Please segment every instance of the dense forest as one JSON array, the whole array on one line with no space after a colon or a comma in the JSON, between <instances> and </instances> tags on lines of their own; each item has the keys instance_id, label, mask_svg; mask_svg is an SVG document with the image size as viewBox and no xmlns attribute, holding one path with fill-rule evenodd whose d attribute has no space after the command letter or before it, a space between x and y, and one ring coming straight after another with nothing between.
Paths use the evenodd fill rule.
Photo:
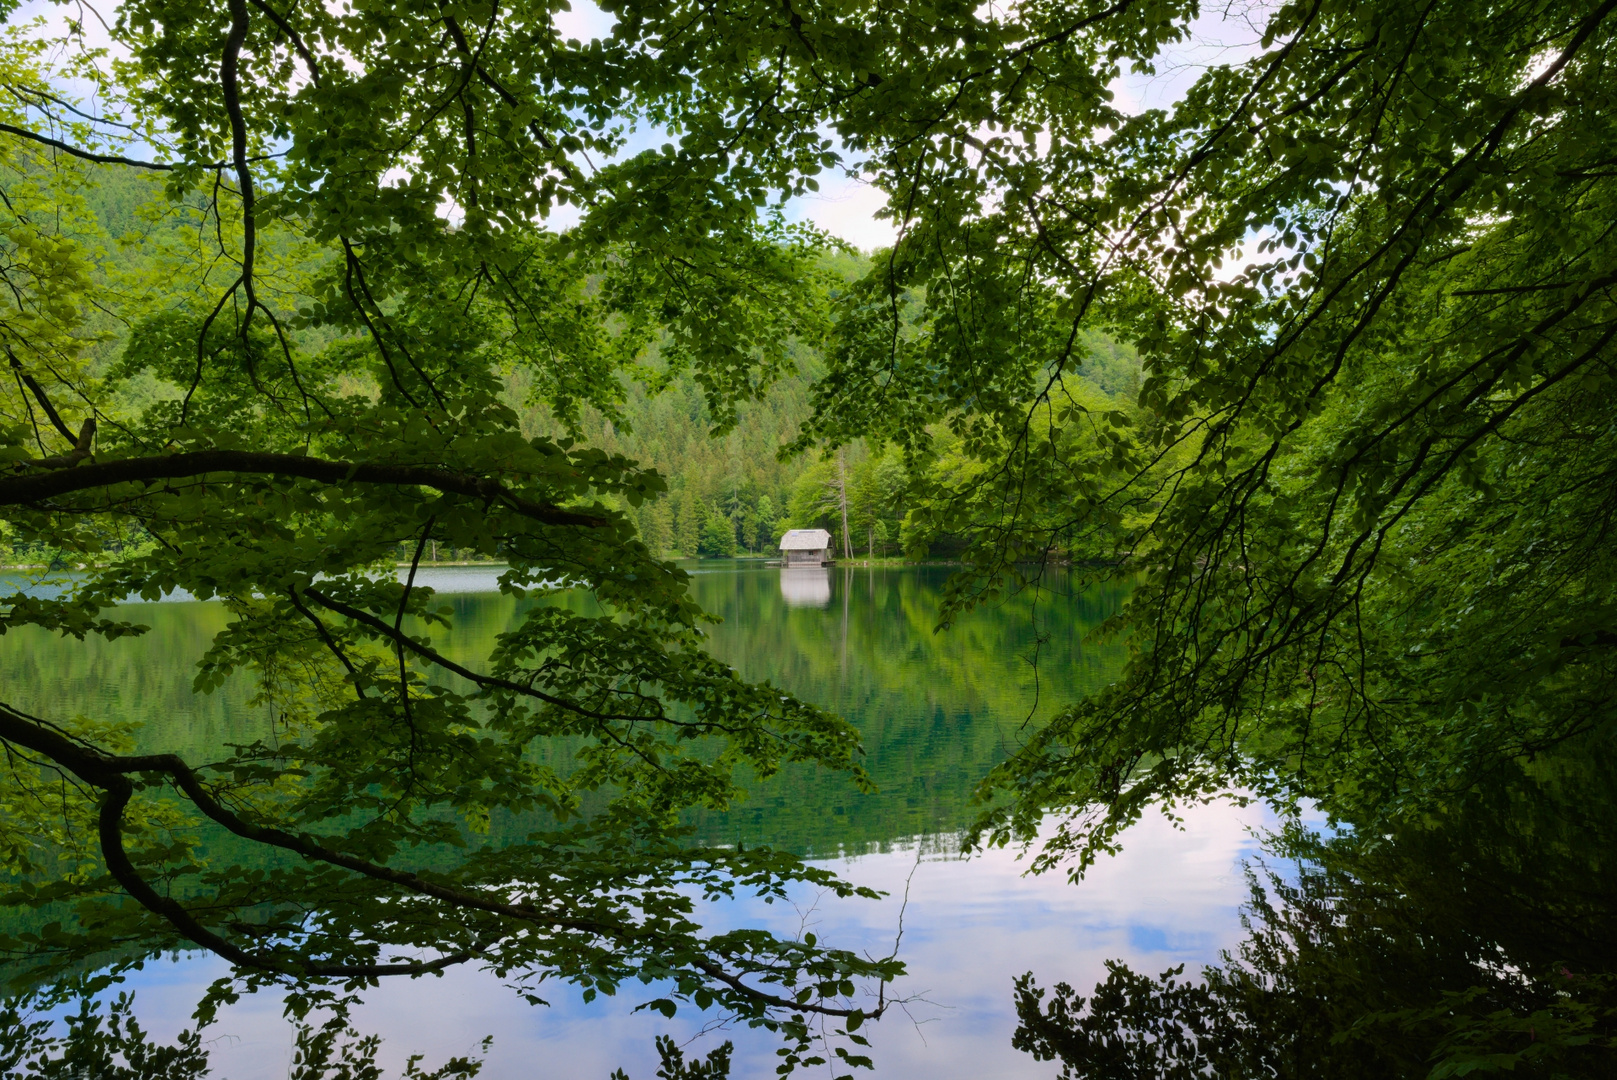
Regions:
<instances>
[{"instance_id":1,"label":"dense forest","mask_svg":"<svg viewBox=\"0 0 1617 1080\"><path fill-rule=\"evenodd\" d=\"M856 443L832 456L794 445L813 409L809 390L825 372L817 341L794 341L790 365L762 392L736 406L734 423L721 433L705 395L690 371L668 371L653 337L633 371L621 375L622 393L611 418L589 405L563 423L521 369L507 370L505 401L516 411L525 434L572 438L654 468L667 479L667 494L634 507L623 501L649 548L673 557L717 557L772 553L780 534L790 528L825 528L836 537L839 555L947 557L958 552L962 540L948 533L905 531L906 513L930 491L957 487L974 466L946 431L924 461L906 461L896 446ZM188 243L185 230L198 227L189 212L166 205L162 183L148 176L106 166L82 165L83 220L66 234L100 249L102 283L161 293L159 251ZM1130 410L1141 384L1138 356L1103 333L1090 332L1081 378L1108 408ZM92 377L105 377L128 343L128 326L105 314L88 320ZM156 397L174 392L148 379L122 382L112 410L136 415ZM838 251L824 254L822 269L844 288L869 271L872 256ZM56 556L38 544L23 543L0 555L17 564L47 565ZM309 345L329 345L331 334L302 334ZM849 546L842 545L844 508ZM448 549L430 555L455 558Z\"/></svg>"},{"instance_id":2,"label":"dense forest","mask_svg":"<svg viewBox=\"0 0 1617 1080\"><path fill-rule=\"evenodd\" d=\"M590 443L652 465L670 479L666 498L641 505L635 516L642 536L651 548L679 555L717 557L773 551L773 542L788 528L824 528L833 535L836 552L865 557L949 558L964 542L952 533L906 528L908 511L935 490L959 487L975 466L945 429L925 460L909 462L894 444L871 446L861 440L832 455L790 448L811 412L810 389L823 373L823 360L805 344L798 349L796 371L777 382L762 400L740 405L735 429L713 438L713 420L699 389L690 378L677 378L655 396L641 383L630 384L622 422L615 424L590 411L584 415L579 435ZM1108 408L1130 409L1140 383L1139 361L1132 351L1099 333L1091 336L1082 376ZM870 259L843 256L831 264L849 280L868 269ZM541 411L529 422L545 433L557 432ZM1081 548L1057 550L1056 558L1085 554ZM848 548L842 545L845 508Z\"/></svg>"}]
</instances>

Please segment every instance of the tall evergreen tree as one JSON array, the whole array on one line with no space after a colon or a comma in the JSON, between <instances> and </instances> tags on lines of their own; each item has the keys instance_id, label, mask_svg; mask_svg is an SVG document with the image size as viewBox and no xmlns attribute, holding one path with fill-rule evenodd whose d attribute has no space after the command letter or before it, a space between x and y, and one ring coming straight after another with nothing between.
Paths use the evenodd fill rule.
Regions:
<instances>
[{"instance_id":1,"label":"tall evergreen tree","mask_svg":"<svg viewBox=\"0 0 1617 1080\"><path fill-rule=\"evenodd\" d=\"M706 523L707 509L692 484L687 486L679 493L675 521L675 546L684 556L691 557L697 555Z\"/></svg>"}]
</instances>

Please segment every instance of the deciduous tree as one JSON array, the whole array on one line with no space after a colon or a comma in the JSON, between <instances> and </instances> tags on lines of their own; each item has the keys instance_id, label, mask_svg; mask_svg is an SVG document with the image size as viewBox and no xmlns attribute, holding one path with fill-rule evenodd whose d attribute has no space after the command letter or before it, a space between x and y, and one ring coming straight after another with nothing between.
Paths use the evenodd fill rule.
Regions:
<instances>
[{"instance_id":1,"label":"deciduous tree","mask_svg":"<svg viewBox=\"0 0 1617 1080\"><path fill-rule=\"evenodd\" d=\"M230 610L196 678L201 693L230 678L256 679L275 731L197 760L146 743L86 702L6 700L0 709L7 902L73 917L3 941L8 977L39 979L94 961L118 970L172 948L206 948L232 965L203 1013L242 988L281 987L294 1011L336 1002L378 980L480 963L531 996L541 978L571 979L589 998L639 980L658 983L656 1009L710 1005L787 1032L789 1064L800 1060L811 1014L853 1027L883 1006L853 999L856 979L885 984L897 963L747 930L704 932L692 903L741 889L778 896L796 880L849 888L786 855L689 845L676 825L682 808L726 804L737 766L764 777L786 761L812 761L860 776L857 735L840 719L767 686L749 685L707 654L682 574L644 547L623 511L663 492L659 475L569 437L525 437L507 398L512 375L569 430L587 407L616 417L625 382L655 334L667 369L696 379L721 430L789 364L794 339L819 327L816 238L786 226L768 201L800 190L831 159L816 118L785 108L757 44L792 32L782 10L693 25L683 8L624 7L604 40L567 40L550 3L295 5L268 0L134 0L108 17L119 52L99 57L70 32L63 71L26 34L7 37L4 154L9 285L0 330L10 366L0 503L13 534L86 569L65 593L6 597L0 624L114 638L143 629L118 603L182 589ZM588 592L593 615L540 602L476 664L451 661L426 634L447 619L416 570L435 544L509 563L500 587L518 593ZM108 168L159 177L127 255L82 223L72 193ZM663 149L626 150L627 123L666 129ZM96 359L93 311L113 319L115 354ZM523 822L520 843L488 842L493 820ZM68 95L60 76L92 80L93 100ZM544 228L557 211L580 215L571 229ZM119 259L145 276L120 289Z\"/></svg>"}]
</instances>

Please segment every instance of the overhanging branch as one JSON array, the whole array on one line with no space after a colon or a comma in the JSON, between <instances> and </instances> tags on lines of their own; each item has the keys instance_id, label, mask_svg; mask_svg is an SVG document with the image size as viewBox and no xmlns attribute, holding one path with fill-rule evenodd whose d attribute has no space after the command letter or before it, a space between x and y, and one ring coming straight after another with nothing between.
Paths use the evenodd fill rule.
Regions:
<instances>
[{"instance_id":1,"label":"overhanging branch","mask_svg":"<svg viewBox=\"0 0 1617 1080\"><path fill-rule=\"evenodd\" d=\"M110 873L131 896L190 940L240 966L312 977L343 978L428 974L482 955L464 951L413 964L325 965L283 956L265 955L241 948L201 924L186 906L157 892L140 876L123 847L121 819L135 789L129 775L140 773L166 775L201 813L239 837L297 854L307 860L342 868L457 907L533 925L548 926L624 943L646 940L643 927L586 919L499 899L497 894L465 889L329 848L313 838L247 822L215 799L186 762L175 754L124 756L108 754L0 702L0 740L42 754L104 793L98 817L99 840ZM701 956L689 961L709 977L762 1004L833 1017L878 1016L883 1012L840 1008L781 997L747 984L739 974Z\"/></svg>"},{"instance_id":2,"label":"overhanging branch","mask_svg":"<svg viewBox=\"0 0 1617 1080\"><path fill-rule=\"evenodd\" d=\"M51 147L70 156L95 163L121 165L157 171L172 171L176 165L138 160L115 155L98 154L17 126L0 123L0 131ZM220 164L210 163L203 168L217 168Z\"/></svg>"},{"instance_id":3,"label":"overhanging branch","mask_svg":"<svg viewBox=\"0 0 1617 1080\"><path fill-rule=\"evenodd\" d=\"M447 494L461 495L504 504L519 514L544 524L601 527L608 523L606 518L561 509L516 495L497 480L423 466L341 462L289 454L246 451L210 450L99 462L46 472L15 475L0 479L0 506L29 505L72 493L128 483L140 483L224 473L292 476L334 485L355 484L429 487Z\"/></svg>"}]
</instances>

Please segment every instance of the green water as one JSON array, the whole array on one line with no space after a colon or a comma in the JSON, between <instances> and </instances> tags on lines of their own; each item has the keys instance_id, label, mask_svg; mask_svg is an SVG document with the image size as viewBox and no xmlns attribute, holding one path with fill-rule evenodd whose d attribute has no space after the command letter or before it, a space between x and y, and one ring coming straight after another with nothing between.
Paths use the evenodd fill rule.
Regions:
<instances>
[{"instance_id":1,"label":"green water","mask_svg":"<svg viewBox=\"0 0 1617 1080\"><path fill-rule=\"evenodd\" d=\"M749 679L765 680L845 716L860 728L877 793L861 794L841 774L792 768L750 789L746 799L727 813L700 813L690 819L702 840L775 844L810 856L866 850L908 837L951 834L970 821L972 787L1041 717L1106 683L1122 661L1122 646L1083 640L1123 600L1119 586L1067 595L1068 580L1058 575L1040 598L1024 596L972 612L947 632L935 633L945 568L792 570L720 561L692 565L691 590L704 608L723 620L710 631L713 651ZM131 604L118 613L151 629L137 638L77 642L26 629L0 638L0 685L12 705L49 718L79 714L138 723L141 749L177 749L191 761L207 761L226 743L250 741L268 732L268 718L249 704L254 687L244 676L205 696L192 692L196 663L229 616L221 605L195 602ZM433 637L456 660L475 666L531 602L494 592L494 570L426 570L420 582L437 589L454 611L454 632ZM545 601L586 608L587 597L566 594Z\"/></svg>"}]
</instances>

